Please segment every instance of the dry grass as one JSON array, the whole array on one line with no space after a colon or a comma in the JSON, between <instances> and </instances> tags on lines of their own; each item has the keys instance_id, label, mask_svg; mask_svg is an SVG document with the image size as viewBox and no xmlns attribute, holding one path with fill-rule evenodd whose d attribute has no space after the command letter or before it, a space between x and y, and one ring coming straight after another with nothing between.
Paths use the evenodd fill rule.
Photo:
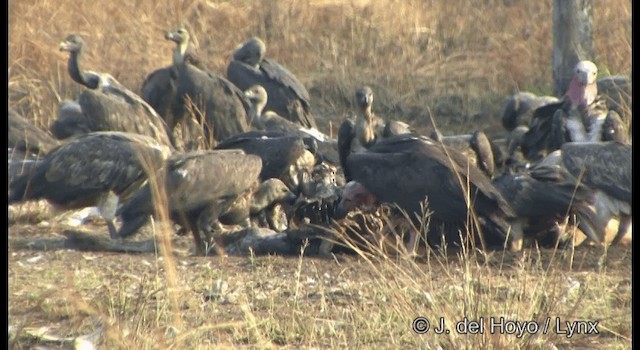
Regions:
<instances>
[{"instance_id":1,"label":"dry grass","mask_svg":"<svg viewBox=\"0 0 640 350\"><path fill-rule=\"evenodd\" d=\"M376 96L375 109L379 114L412 122L419 128L428 128L428 117L431 113L444 131L465 132L476 124L488 128L497 127L503 99L509 94L521 89L547 94L551 93L551 4L547 1L477 1L472 4L462 0L402 1L393 0L373 1L360 0L348 1L313 0L299 1L207 1L143 2L79 3L71 1L30 0L9 3L9 31L10 104L44 128L52 121L60 98L74 98L80 89L66 74L66 56L58 51L57 44L69 33L81 33L88 45L85 62L87 69L108 72L134 91L138 91L145 76L154 70L170 63L172 44L163 39L163 31L181 25L193 32L203 64L224 76L231 52L251 35L265 39L269 56L281 62L297 75L310 90L313 107L321 126L326 129L329 121L338 122L350 111L355 87L366 83L372 85ZM594 5L594 45L597 55L595 59L603 74L631 74L631 20L630 3L625 0L595 0Z\"/></svg>"},{"instance_id":2,"label":"dry grass","mask_svg":"<svg viewBox=\"0 0 640 350\"><path fill-rule=\"evenodd\" d=\"M522 253L430 252L418 260L384 254L377 245L357 249L358 255L323 259L249 256L245 258L195 257L182 252L193 245L191 237L173 237L161 204L155 225L146 227L142 237L156 237L164 248L156 255L92 253L65 250L33 251L9 247L9 320L13 330L10 339L11 348L27 349L44 341L29 336L37 327L48 326L51 334L71 338L103 328L101 349L268 348L537 348L629 348L631 337L631 249L622 246L604 250L582 246L562 251L531 248ZM29 0L9 3L9 103L39 126L49 127L61 99L74 98L80 90L66 73L66 56L58 51L57 43L71 32L83 35L88 45L85 67L110 73L135 92L149 72L170 63L171 44L163 39L162 31L183 24L195 34L202 60L214 71L223 75L232 50L249 36L258 35L267 41L269 55L287 66L308 86L320 126L339 122L350 109L356 85L370 84L376 93L375 111L382 115L405 120L426 129L432 116L444 132L466 132L475 127L497 128L503 97L520 88L549 94L551 78L551 3L534 1L476 1L472 5L462 0L402 1L269 1L95 2ZM631 74L631 14L628 0L594 1L596 62L604 73ZM502 335L489 333L489 319L501 317L521 321L546 321L598 320L600 334L567 336L552 329L546 334ZM63 228L56 224L33 226L17 218L9 228L9 241L59 237ZM413 318L425 315L434 325L442 316L451 333L418 335L410 330ZM453 327L464 318L486 321L484 334L459 334ZM107 235L105 226L93 226L95 230Z\"/></svg>"}]
</instances>

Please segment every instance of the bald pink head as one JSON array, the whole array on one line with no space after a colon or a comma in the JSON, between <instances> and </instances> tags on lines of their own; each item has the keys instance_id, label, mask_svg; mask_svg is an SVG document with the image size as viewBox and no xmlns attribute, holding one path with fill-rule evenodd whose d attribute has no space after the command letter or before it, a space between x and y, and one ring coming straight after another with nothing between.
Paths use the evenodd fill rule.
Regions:
<instances>
[{"instance_id":1,"label":"bald pink head","mask_svg":"<svg viewBox=\"0 0 640 350\"><path fill-rule=\"evenodd\" d=\"M589 106L595 99L598 93L596 81L597 73L597 67L593 62L585 60L578 62L574 70L574 74L569 84L567 94L571 102L572 107L581 106L585 108Z\"/></svg>"},{"instance_id":2,"label":"bald pink head","mask_svg":"<svg viewBox=\"0 0 640 350\"><path fill-rule=\"evenodd\" d=\"M350 181L345 186L339 203L336 210L336 217L341 218L351 211L357 208L374 206L377 202L376 197L371 193L361 184L355 181Z\"/></svg>"}]
</instances>

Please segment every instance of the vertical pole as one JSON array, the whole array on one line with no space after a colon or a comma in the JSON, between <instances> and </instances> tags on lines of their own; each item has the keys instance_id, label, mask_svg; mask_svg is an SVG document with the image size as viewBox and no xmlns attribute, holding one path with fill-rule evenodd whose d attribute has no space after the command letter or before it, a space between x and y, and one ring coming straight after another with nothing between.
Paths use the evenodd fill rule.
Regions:
<instances>
[{"instance_id":1,"label":"vertical pole","mask_svg":"<svg viewBox=\"0 0 640 350\"><path fill-rule=\"evenodd\" d=\"M592 31L592 21L593 13L591 0L553 0L553 94L558 97L563 96L566 91L575 66L580 60L593 60Z\"/></svg>"}]
</instances>

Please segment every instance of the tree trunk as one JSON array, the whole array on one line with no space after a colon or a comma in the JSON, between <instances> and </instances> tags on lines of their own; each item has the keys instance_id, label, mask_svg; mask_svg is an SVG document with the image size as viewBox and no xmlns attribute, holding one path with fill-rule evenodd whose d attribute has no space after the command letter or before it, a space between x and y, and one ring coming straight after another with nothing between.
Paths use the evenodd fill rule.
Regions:
<instances>
[{"instance_id":1,"label":"tree trunk","mask_svg":"<svg viewBox=\"0 0 640 350\"><path fill-rule=\"evenodd\" d=\"M575 65L582 60L593 60L592 31L592 0L553 0L553 94L560 98L567 90L568 84L571 79Z\"/></svg>"}]
</instances>

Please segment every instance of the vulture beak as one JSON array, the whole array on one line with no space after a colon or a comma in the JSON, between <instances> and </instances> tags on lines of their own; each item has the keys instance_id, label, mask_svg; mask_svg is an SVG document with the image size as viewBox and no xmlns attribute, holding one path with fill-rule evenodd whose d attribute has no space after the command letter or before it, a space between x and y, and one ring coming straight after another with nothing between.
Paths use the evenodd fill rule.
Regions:
<instances>
[{"instance_id":1,"label":"vulture beak","mask_svg":"<svg viewBox=\"0 0 640 350\"><path fill-rule=\"evenodd\" d=\"M67 41L61 41L59 45L59 50L62 51L71 51L72 47L72 44Z\"/></svg>"}]
</instances>

